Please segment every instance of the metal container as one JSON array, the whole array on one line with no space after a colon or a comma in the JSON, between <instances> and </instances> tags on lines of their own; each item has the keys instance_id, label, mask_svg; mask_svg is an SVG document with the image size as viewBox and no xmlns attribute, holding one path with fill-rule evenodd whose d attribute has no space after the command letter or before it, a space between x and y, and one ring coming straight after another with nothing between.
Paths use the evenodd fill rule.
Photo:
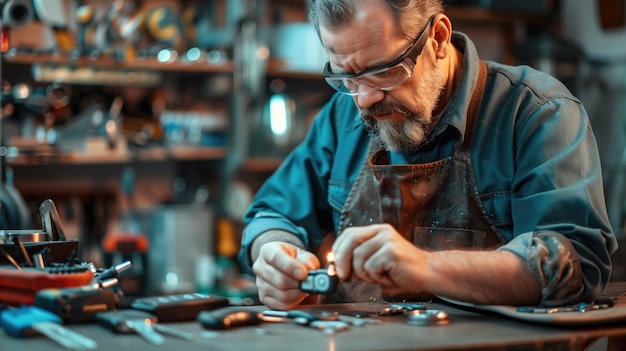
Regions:
<instances>
[{"instance_id":1,"label":"metal container","mask_svg":"<svg viewBox=\"0 0 626 351\"><path fill-rule=\"evenodd\" d=\"M149 241L150 246L148 250L146 272L147 276L145 293L151 295L192 292L197 291L196 272L199 262L206 262L206 257L213 257L215 249L215 217L214 212L209 206L201 204L193 205L166 205L157 207L147 211L136 212L135 217L142 231Z\"/></svg>"},{"instance_id":2,"label":"metal container","mask_svg":"<svg viewBox=\"0 0 626 351\"><path fill-rule=\"evenodd\" d=\"M15 244L18 242L14 239L18 238L22 243L39 242L48 241L49 237L47 233L42 230L37 230L34 229L30 230L0 230L0 244Z\"/></svg>"}]
</instances>

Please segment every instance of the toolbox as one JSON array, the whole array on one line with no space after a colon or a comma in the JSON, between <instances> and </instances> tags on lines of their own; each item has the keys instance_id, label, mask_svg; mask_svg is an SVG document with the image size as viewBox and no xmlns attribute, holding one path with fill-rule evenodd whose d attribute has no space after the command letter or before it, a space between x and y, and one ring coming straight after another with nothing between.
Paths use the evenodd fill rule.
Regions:
<instances>
[{"instance_id":1,"label":"toolbox","mask_svg":"<svg viewBox=\"0 0 626 351\"><path fill-rule=\"evenodd\" d=\"M36 292L45 289L75 287L88 285L94 279L94 272L87 264L75 264L76 254L78 250L78 240L66 240L54 203L50 199L43 201L39 208L39 213L41 217L42 228L30 230L0 230L0 304L11 305L33 305Z\"/></svg>"}]
</instances>

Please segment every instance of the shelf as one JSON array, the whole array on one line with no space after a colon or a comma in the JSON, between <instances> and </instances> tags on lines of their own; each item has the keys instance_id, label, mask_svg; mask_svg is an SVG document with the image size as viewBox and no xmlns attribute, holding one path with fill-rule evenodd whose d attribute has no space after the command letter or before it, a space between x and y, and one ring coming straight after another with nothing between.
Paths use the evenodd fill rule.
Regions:
<instances>
[{"instance_id":1,"label":"shelf","mask_svg":"<svg viewBox=\"0 0 626 351\"><path fill-rule=\"evenodd\" d=\"M494 24L511 25L515 23L519 23L539 25L545 25L549 20L550 14L528 13L511 11L495 10L488 9L475 6L470 6L446 5L444 13L453 21L463 21L490 24Z\"/></svg>"},{"instance_id":2,"label":"shelf","mask_svg":"<svg viewBox=\"0 0 626 351\"><path fill-rule=\"evenodd\" d=\"M246 172L256 173L261 172L273 172L280 166L283 161L283 158L275 157L251 157L244 161L240 168L241 171Z\"/></svg>"},{"instance_id":3,"label":"shelf","mask_svg":"<svg viewBox=\"0 0 626 351\"><path fill-rule=\"evenodd\" d=\"M84 57L73 58L66 55L58 54L3 54L4 62L8 63L28 65L39 63L79 66L133 70L150 70L161 71L184 72L230 73L233 70L233 62L229 61L213 64L206 62L190 62L183 60L178 60L171 62L160 62L155 58L137 58L130 60L122 61L104 57L102 58L92 59Z\"/></svg>"},{"instance_id":4,"label":"shelf","mask_svg":"<svg viewBox=\"0 0 626 351\"><path fill-rule=\"evenodd\" d=\"M7 164L14 166L43 165L83 165L106 164L127 164L137 162L159 162L164 160L191 161L224 160L227 155L227 149L224 147L205 147L183 146L178 146L174 147L153 147L127 152L117 152L117 151L93 153L56 153L49 147L47 149L39 149L38 153L30 155L26 154L7 158Z\"/></svg>"}]
</instances>

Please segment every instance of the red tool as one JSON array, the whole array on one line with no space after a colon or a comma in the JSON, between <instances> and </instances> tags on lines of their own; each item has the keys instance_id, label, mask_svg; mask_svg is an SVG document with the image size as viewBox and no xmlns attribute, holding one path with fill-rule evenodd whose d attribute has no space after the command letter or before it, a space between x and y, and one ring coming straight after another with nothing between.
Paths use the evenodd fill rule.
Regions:
<instances>
[{"instance_id":1,"label":"red tool","mask_svg":"<svg viewBox=\"0 0 626 351\"><path fill-rule=\"evenodd\" d=\"M52 267L40 269L36 268L25 268L18 270L12 267L0 268L0 302L9 305L30 305L34 304L34 297L37 292L44 289L56 288L77 287L88 285L93 280L94 275L90 269L77 269L77 267L69 267L65 270L58 267Z\"/></svg>"}]
</instances>

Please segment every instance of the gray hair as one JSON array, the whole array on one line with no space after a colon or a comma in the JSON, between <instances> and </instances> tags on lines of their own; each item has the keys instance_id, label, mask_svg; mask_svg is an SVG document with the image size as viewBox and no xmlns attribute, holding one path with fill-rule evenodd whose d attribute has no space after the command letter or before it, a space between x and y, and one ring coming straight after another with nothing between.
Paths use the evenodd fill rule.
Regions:
<instances>
[{"instance_id":1,"label":"gray hair","mask_svg":"<svg viewBox=\"0 0 626 351\"><path fill-rule=\"evenodd\" d=\"M402 34L408 38L413 39L422 29L430 18L435 15L444 12L442 0L383 0L391 10L400 28ZM348 24L353 19L358 5L364 0L311 0L309 3L309 21L314 27L319 37L320 29L320 25L330 28L338 29Z\"/></svg>"}]
</instances>

